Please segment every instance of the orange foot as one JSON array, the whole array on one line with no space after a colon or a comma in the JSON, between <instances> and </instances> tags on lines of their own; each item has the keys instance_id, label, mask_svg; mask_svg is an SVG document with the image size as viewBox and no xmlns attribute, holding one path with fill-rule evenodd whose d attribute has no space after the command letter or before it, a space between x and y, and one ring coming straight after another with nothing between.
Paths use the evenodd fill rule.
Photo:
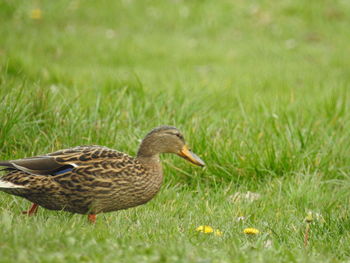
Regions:
<instances>
[{"instance_id":1,"label":"orange foot","mask_svg":"<svg viewBox=\"0 0 350 263\"><path fill-rule=\"evenodd\" d=\"M27 211L23 211L22 214L27 214L29 216L34 216L32 215L36 214L37 211L39 207L37 204L33 203L31 207Z\"/></svg>"},{"instance_id":2,"label":"orange foot","mask_svg":"<svg viewBox=\"0 0 350 263\"><path fill-rule=\"evenodd\" d=\"M97 223L96 222L96 214L89 214L88 217L88 221L93 224Z\"/></svg>"}]
</instances>

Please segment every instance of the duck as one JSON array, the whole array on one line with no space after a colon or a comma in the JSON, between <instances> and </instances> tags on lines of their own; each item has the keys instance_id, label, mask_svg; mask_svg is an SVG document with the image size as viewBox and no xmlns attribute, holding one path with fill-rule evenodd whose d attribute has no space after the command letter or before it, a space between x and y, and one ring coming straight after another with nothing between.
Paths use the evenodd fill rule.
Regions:
<instances>
[{"instance_id":1,"label":"duck","mask_svg":"<svg viewBox=\"0 0 350 263\"><path fill-rule=\"evenodd\" d=\"M4 174L0 176L0 191L27 199L34 204L23 214L34 215L40 207L52 210L65 211L73 213L87 215L89 222L95 223L97 214L132 208L147 203L159 192L163 181L163 171L159 155L165 153L175 154L198 166L205 166L204 161L189 149L183 135L175 126L160 126L150 131L141 142L135 157L104 146L93 145L85 146L77 146L72 148L64 149L51 153L27 158L5 161L0 161L0 165Z\"/></svg>"}]
</instances>

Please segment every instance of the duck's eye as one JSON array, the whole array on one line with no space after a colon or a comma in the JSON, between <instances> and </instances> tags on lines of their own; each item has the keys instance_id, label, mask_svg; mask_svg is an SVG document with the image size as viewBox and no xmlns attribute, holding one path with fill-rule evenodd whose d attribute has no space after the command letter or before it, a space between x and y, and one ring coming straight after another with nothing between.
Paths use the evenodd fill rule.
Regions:
<instances>
[{"instance_id":1,"label":"duck's eye","mask_svg":"<svg viewBox=\"0 0 350 263\"><path fill-rule=\"evenodd\" d=\"M183 136L180 134L175 134L176 136L182 140L183 140Z\"/></svg>"},{"instance_id":2,"label":"duck's eye","mask_svg":"<svg viewBox=\"0 0 350 263\"><path fill-rule=\"evenodd\" d=\"M184 139L182 135L178 133L174 133L170 132L172 133L169 132L168 134L174 135L178 137L179 139L183 140Z\"/></svg>"}]
</instances>

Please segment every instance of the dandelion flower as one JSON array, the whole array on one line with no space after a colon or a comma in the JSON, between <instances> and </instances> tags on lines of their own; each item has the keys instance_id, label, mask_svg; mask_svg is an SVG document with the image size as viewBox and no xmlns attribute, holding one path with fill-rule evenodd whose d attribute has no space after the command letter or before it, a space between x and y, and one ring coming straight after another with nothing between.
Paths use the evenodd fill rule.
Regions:
<instances>
[{"instance_id":1,"label":"dandelion flower","mask_svg":"<svg viewBox=\"0 0 350 263\"><path fill-rule=\"evenodd\" d=\"M214 229L210 226L200 226L196 228L196 231L203 233L209 234L214 232Z\"/></svg>"},{"instance_id":2,"label":"dandelion flower","mask_svg":"<svg viewBox=\"0 0 350 263\"><path fill-rule=\"evenodd\" d=\"M260 233L260 231L258 229L254 228L245 228L243 231L244 234L255 235Z\"/></svg>"},{"instance_id":3,"label":"dandelion flower","mask_svg":"<svg viewBox=\"0 0 350 263\"><path fill-rule=\"evenodd\" d=\"M217 236L222 236L223 234L223 232L217 229L217 230L214 231L214 235Z\"/></svg>"},{"instance_id":4,"label":"dandelion flower","mask_svg":"<svg viewBox=\"0 0 350 263\"><path fill-rule=\"evenodd\" d=\"M42 12L40 8L34 8L36 9L32 9L30 13L30 18L34 20L40 20L42 17Z\"/></svg>"},{"instance_id":5,"label":"dandelion flower","mask_svg":"<svg viewBox=\"0 0 350 263\"><path fill-rule=\"evenodd\" d=\"M313 214L310 210L310 213L309 211L305 219L305 220L307 223L311 223L313 220Z\"/></svg>"}]
</instances>

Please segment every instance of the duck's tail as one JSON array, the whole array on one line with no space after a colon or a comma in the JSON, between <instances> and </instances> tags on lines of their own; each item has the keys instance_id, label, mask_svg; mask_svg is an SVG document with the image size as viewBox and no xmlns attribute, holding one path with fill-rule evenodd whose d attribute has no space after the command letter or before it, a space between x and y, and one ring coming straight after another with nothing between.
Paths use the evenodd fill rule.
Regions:
<instances>
[{"instance_id":1,"label":"duck's tail","mask_svg":"<svg viewBox=\"0 0 350 263\"><path fill-rule=\"evenodd\" d=\"M7 181L1 180L1 177L0 179L0 189L5 189L24 188L26 187L22 185L18 185Z\"/></svg>"},{"instance_id":2,"label":"duck's tail","mask_svg":"<svg viewBox=\"0 0 350 263\"><path fill-rule=\"evenodd\" d=\"M0 177L0 190L9 189L11 189L26 188L22 185L18 185L11 182L7 181ZM0 171L10 171L15 169L15 167L10 162L6 161L0 161L0 167L3 169L0 169Z\"/></svg>"}]
</instances>

